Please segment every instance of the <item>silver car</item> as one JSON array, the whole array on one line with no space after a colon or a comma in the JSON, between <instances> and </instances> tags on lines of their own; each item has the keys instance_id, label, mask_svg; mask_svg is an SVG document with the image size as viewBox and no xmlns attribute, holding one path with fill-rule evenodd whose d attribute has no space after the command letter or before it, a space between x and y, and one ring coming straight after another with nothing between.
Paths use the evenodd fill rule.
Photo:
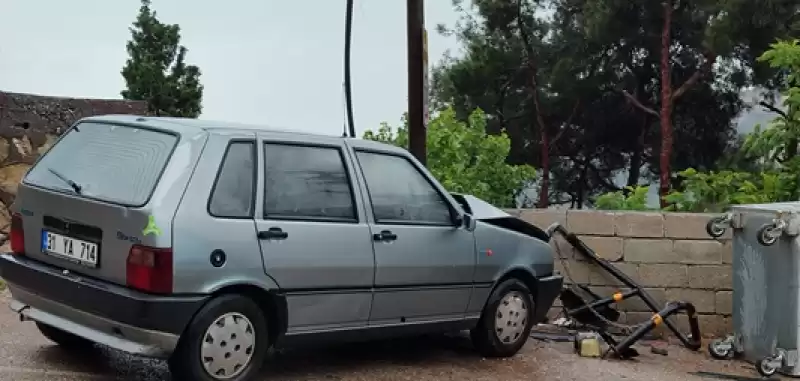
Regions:
<instances>
[{"instance_id":1,"label":"silver car","mask_svg":"<svg viewBox=\"0 0 800 381\"><path fill-rule=\"evenodd\" d=\"M554 273L553 255L544 232L473 197L449 194L406 150L376 142L187 119L128 116L104 116L81 119L25 175L12 208L11 252L0 255L0 271L12 294L11 308L55 343L73 349L90 348L95 343L139 355L167 358L175 380L251 380L258 373L270 347L289 347L329 340L350 341L470 329L475 348L486 357L511 357L524 345L533 324L542 321L562 287L562 278Z\"/></svg>"}]
</instances>

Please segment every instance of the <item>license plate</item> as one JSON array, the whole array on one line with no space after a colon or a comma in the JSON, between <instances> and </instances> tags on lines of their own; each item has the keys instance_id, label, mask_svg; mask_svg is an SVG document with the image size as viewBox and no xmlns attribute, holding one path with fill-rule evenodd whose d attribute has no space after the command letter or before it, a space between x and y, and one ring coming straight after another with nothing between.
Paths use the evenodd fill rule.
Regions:
<instances>
[{"instance_id":1,"label":"license plate","mask_svg":"<svg viewBox=\"0 0 800 381\"><path fill-rule=\"evenodd\" d=\"M42 252L57 256L92 267L96 267L98 262L99 255L98 244L78 239L47 231L42 231Z\"/></svg>"}]
</instances>

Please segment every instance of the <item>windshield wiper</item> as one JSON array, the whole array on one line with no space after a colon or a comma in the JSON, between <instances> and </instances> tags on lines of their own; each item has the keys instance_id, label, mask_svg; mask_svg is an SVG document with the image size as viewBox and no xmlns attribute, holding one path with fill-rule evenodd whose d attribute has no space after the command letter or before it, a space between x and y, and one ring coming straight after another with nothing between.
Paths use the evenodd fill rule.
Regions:
<instances>
[{"instance_id":1,"label":"windshield wiper","mask_svg":"<svg viewBox=\"0 0 800 381\"><path fill-rule=\"evenodd\" d=\"M48 167L47 170L64 182L70 186L74 191L75 193L80 194L82 190L82 186L79 184L68 178L59 172L53 169Z\"/></svg>"}]
</instances>

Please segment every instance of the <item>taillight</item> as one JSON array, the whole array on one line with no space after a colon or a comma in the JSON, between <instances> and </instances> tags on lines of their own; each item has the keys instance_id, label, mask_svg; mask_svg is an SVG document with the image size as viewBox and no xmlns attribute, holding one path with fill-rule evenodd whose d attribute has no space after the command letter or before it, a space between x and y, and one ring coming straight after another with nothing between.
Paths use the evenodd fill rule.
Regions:
<instances>
[{"instance_id":1,"label":"taillight","mask_svg":"<svg viewBox=\"0 0 800 381\"><path fill-rule=\"evenodd\" d=\"M128 255L126 269L126 282L129 287L152 293L167 294L171 293L173 289L173 257L171 249L157 248L153 248L139 245L135 245L131 247Z\"/></svg>"},{"instance_id":2,"label":"taillight","mask_svg":"<svg viewBox=\"0 0 800 381\"><path fill-rule=\"evenodd\" d=\"M11 251L15 254L23 255L25 251L23 222L22 217L19 213L14 213L11 218L10 235L10 241Z\"/></svg>"}]
</instances>

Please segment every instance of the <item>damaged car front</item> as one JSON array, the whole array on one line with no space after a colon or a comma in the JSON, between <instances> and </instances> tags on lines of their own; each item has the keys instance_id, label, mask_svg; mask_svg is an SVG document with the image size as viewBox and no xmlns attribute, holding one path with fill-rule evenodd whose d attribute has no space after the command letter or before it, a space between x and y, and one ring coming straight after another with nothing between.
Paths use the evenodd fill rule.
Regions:
<instances>
[{"instance_id":1,"label":"damaged car front","mask_svg":"<svg viewBox=\"0 0 800 381\"><path fill-rule=\"evenodd\" d=\"M471 195L453 194L454 198L474 221L474 233L477 251L475 274L474 278L475 284L494 284L506 277L517 277L523 279L534 296L534 324L544 321L549 310L558 296L563 286L563 277L554 271L555 253L549 242L551 238L545 231L486 202ZM476 287L475 292L484 293L487 297L491 292L491 287Z\"/></svg>"}]
</instances>

